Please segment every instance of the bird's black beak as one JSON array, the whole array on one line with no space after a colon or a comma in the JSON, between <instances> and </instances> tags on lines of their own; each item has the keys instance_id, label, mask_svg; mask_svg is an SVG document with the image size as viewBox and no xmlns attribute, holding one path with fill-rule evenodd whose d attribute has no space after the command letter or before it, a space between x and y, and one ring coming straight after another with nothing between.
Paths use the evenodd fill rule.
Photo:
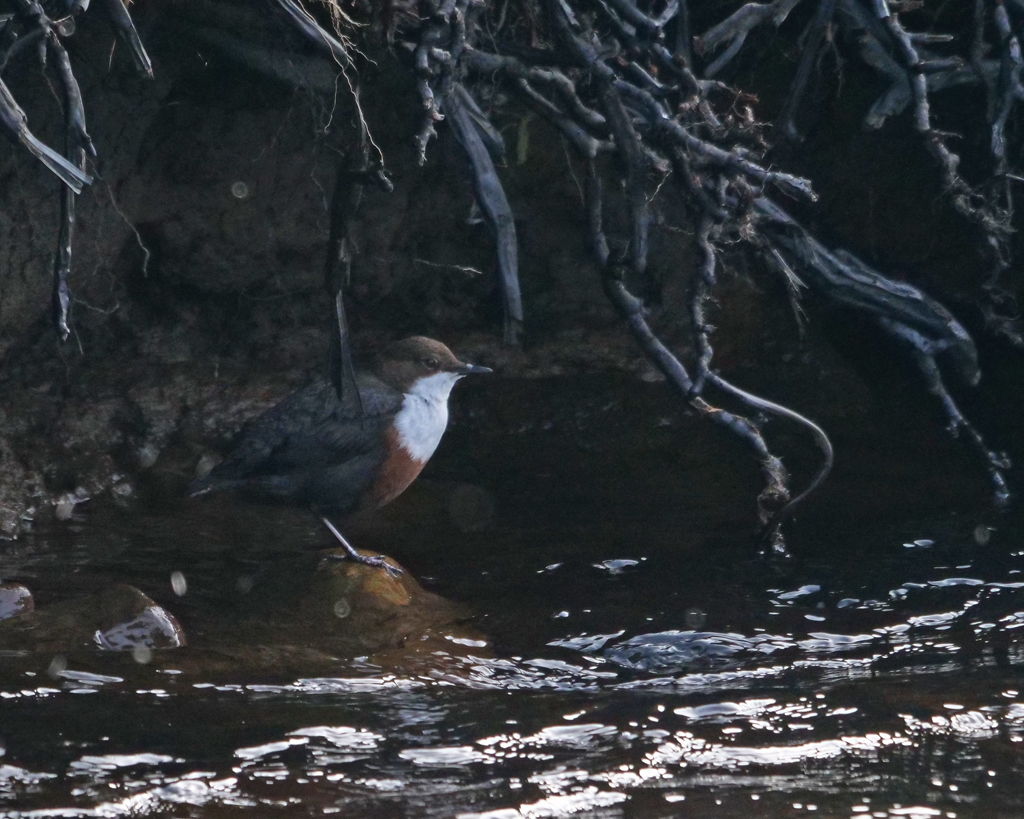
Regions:
<instances>
[{"instance_id":1,"label":"bird's black beak","mask_svg":"<svg viewBox=\"0 0 1024 819\"><path fill-rule=\"evenodd\" d=\"M492 369L486 366L470 364L464 364L461 368L456 371L459 375L480 374L493 373Z\"/></svg>"}]
</instances>

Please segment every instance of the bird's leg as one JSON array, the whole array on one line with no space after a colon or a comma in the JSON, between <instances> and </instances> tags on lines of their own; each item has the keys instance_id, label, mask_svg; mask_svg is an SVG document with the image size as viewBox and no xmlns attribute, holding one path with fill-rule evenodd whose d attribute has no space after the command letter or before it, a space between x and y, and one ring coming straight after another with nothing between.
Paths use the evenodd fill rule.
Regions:
<instances>
[{"instance_id":1,"label":"bird's leg","mask_svg":"<svg viewBox=\"0 0 1024 819\"><path fill-rule=\"evenodd\" d=\"M362 555L352 546L348 542L340 532L327 518L322 516L322 520L327 527L339 542L346 553L346 558L335 555L328 555L329 559L335 559L339 560L346 559L376 568L383 568L393 577L399 577L403 570L388 563L385 556L381 555L370 557Z\"/></svg>"}]
</instances>

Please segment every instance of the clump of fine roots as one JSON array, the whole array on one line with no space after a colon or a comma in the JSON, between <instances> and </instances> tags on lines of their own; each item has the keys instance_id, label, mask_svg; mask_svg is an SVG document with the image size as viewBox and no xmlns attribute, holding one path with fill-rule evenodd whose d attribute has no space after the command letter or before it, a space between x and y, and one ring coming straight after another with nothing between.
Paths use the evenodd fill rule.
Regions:
<instances>
[{"instance_id":1,"label":"clump of fine roots","mask_svg":"<svg viewBox=\"0 0 1024 819\"><path fill-rule=\"evenodd\" d=\"M993 451L957 406L944 383L936 357L969 386L981 378L974 341L946 307L913 286L893 280L843 248L828 248L791 215L795 203L816 201L810 181L777 169L764 160L774 138L800 141L800 114L809 80L828 50L864 62L886 87L864 116L865 128L882 128L890 118L907 113L951 206L973 231L980 260L973 288L989 331L1024 351L1024 330L1013 295L1000 282L1009 265L1013 185L1021 180L1009 165L1008 127L1024 91L1019 31L1024 23L1024 0L979 0L955 16L948 32L931 31L940 4L919 0L786 0L741 5L690 3L685 0L305 0L266 0L261 7L274 23L300 33L343 80L357 102L358 141L339 170L332 205L326 282L338 309L337 388L342 391L351 371L342 299L354 251L347 236L365 184L390 189L384 161L358 106L362 38L386 41L413 74L422 110L421 126L409 138L420 164L439 127L448 127L465 153L481 214L493 232L504 311L504 338L515 344L524 320L514 219L497 170L505 145L479 102L496 83L559 131L585 171L585 203L590 242L608 297L647 356L697 413L733 432L750 448L760 464L765 486L758 500L758 516L773 545L781 549L780 523L828 475L832 448L822 429L792 410L758 397L726 381L714 370L713 328L706 317L726 245L760 258L796 298L805 287L830 303L862 313L906 350L946 413L952 434L962 434L987 467L997 504L1007 503L1006 456ZM34 0L13 0L14 12L0 16L0 123L65 182L65 216L54 277L57 324L65 335L74 195L87 183L85 153L92 152L74 76L60 41L67 35ZM688 295L694 352L686 363L659 338L632 286L644 280L648 259L648 234L654 219L684 221L696 236L697 264ZM32 40L46 42L64 89L68 134L64 152L34 141L1 75L8 59ZM739 57L775 29L789 28L800 52L779 121L770 129L753 114L750 96L722 80ZM751 419L711 404L714 394L728 396L750 413L779 414L807 427L822 450L824 464L809 488L792 497L786 472ZM988 154L980 180L963 177L953 135L936 129L932 106L944 88L975 86L985 95ZM148 71L148 59L120 0L104 1L140 72ZM678 186L686 212L654 213L653 192L665 183ZM603 216L612 196L629 217L613 224ZM78 13L89 3L62 3Z\"/></svg>"}]
</instances>

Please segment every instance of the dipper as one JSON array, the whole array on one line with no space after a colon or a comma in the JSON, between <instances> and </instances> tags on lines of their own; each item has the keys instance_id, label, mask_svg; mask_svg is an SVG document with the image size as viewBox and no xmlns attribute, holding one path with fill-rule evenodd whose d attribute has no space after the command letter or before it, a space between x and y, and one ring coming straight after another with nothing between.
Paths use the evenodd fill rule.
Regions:
<instances>
[{"instance_id":1,"label":"dipper","mask_svg":"<svg viewBox=\"0 0 1024 819\"><path fill-rule=\"evenodd\" d=\"M438 446L448 422L448 398L456 382L466 375L493 372L490 368L461 362L444 343L424 337L412 337L390 344L381 354L372 373L357 372L355 381L360 401L340 399L333 384L321 377L290 395L252 422L231 454L207 475L192 482L187 489L191 497L233 488L262 498L306 505L321 513L344 513L367 508L381 508L409 487ZM365 557L356 552L326 517L321 517L353 561L393 570L383 556Z\"/></svg>"}]
</instances>

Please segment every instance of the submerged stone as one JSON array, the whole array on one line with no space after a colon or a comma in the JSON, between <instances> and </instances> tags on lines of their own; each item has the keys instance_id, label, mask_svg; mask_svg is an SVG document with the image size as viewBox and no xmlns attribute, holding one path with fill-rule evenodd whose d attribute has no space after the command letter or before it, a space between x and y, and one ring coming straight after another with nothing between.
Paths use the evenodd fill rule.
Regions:
<instances>
[{"instance_id":1,"label":"submerged stone","mask_svg":"<svg viewBox=\"0 0 1024 819\"><path fill-rule=\"evenodd\" d=\"M34 608L34 599L29 589L18 583L2 583L0 587L0 621L32 612Z\"/></svg>"},{"instance_id":2,"label":"submerged stone","mask_svg":"<svg viewBox=\"0 0 1024 819\"><path fill-rule=\"evenodd\" d=\"M96 594L51 605L39 610L29 611L17 617L0 621L0 649L36 652L65 652L88 648L130 652L142 646L149 649L176 648L186 645L184 630L173 616L137 589L129 585L119 584Z\"/></svg>"}]
</instances>

